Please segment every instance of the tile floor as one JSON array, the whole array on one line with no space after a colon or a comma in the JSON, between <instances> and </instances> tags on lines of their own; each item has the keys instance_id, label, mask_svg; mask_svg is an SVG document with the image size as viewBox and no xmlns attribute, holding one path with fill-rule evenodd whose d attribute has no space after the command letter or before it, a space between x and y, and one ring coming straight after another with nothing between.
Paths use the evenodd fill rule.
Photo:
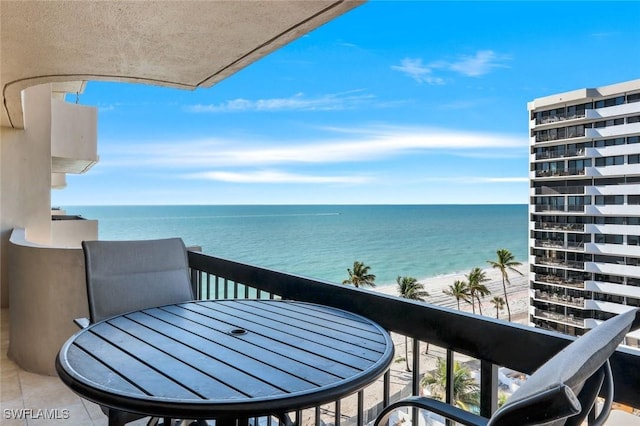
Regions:
<instances>
[{"instance_id":1,"label":"tile floor","mask_svg":"<svg viewBox=\"0 0 640 426\"><path fill-rule=\"evenodd\" d=\"M31 373L23 370L7 357L7 353L9 341L9 309L2 309L0 320L1 329L0 360L1 385L0 390L0 425L5 426L38 426L59 425L104 426L108 424L107 418L97 405L84 400L77 396L62 383L58 377L45 376ZM142 420L130 424L135 425L143 425L147 422Z\"/></svg>"}]
</instances>

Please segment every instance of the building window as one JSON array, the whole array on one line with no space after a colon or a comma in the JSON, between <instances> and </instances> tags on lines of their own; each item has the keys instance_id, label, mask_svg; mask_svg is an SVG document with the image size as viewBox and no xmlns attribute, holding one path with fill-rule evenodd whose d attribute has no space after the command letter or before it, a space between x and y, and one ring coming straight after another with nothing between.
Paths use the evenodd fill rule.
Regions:
<instances>
[{"instance_id":1,"label":"building window","mask_svg":"<svg viewBox=\"0 0 640 426\"><path fill-rule=\"evenodd\" d=\"M596 158L595 161L595 166L598 167L609 166L620 165L624 164L624 156L612 156L608 157L604 157Z\"/></svg>"},{"instance_id":2,"label":"building window","mask_svg":"<svg viewBox=\"0 0 640 426\"><path fill-rule=\"evenodd\" d=\"M595 102L595 108L600 108L613 106L622 104L626 101L624 96L618 96L618 97L600 100Z\"/></svg>"},{"instance_id":3,"label":"building window","mask_svg":"<svg viewBox=\"0 0 640 426\"><path fill-rule=\"evenodd\" d=\"M637 93L633 94L627 95L627 103L640 102L640 93Z\"/></svg>"},{"instance_id":4,"label":"building window","mask_svg":"<svg viewBox=\"0 0 640 426\"><path fill-rule=\"evenodd\" d=\"M623 237L622 235L612 234L596 234L595 237L595 243L602 244L623 244Z\"/></svg>"},{"instance_id":5,"label":"building window","mask_svg":"<svg viewBox=\"0 0 640 426\"><path fill-rule=\"evenodd\" d=\"M640 122L640 115L636 116L627 117L627 124L634 123Z\"/></svg>"},{"instance_id":6,"label":"building window","mask_svg":"<svg viewBox=\"0 0 640 426\"><path fill-rule=\"evenodd\" d=\"M635 154L633 155L629 155L628 158L628 164L636 164L640 163L640 154Z\"/></svg>"},{"instance_id":7,"label":"building window","mask_svg":"<svg viewBox=\"0 0 640 426\"><path fill-rule=\"evenodd\" d=\"M611 119L597 122L594 123L594 127L597 128L601 128L613 126L620 125L624 124L625 121L624 118L619 118L615 119Z\"/></svg>"},{"instance_id":8,"label":"building window","mask_svg":"<svg viewBox=\"0 0 640 426\"><path fill-rule=\"evenodd\" d=\"M625 138L623 137L619 137L621 138L616 138L599 140L595 141L595 147L599 148L604 147L606 147L618 145L624 145L625 143Z\"/></svg>"},{"instance_id":9,"label":"building window","mask_svg":"<svg viewBox=\"0 0 640 426\"><path fill-rule=\"evenodd\" d=\"M629 144L640 143L640 136L632 136L627 138L627 144Z\"/></svg>"},{"instance_id":10,"label":"building window","mask_svg":"<svg viewBox=\"0 0 640 426\"><path fill-rule=\"evenodd\" d=\"M628 195L627 205L640 205L640 195Z\"/></svg>"},{"instance_id":11,"label":"building window","mask_svg":"<svg viewBox=\"0 0 640 426\"><path fill-rule=\"evenodd\" d=\"M631 245L638 246L640 245L640 236L638 235L628 235L627 238L627 245Z\"/></svg>"},{"instance_id":12,"label":"building window","mask_svg":"<svg viewBox=\"0 0 640 426\"><path fill-rule=\"evenodd\" d=\"M598 205L620 205L624 204L624 196L622 195L608 195L604 196L600 195L601 196L595 196L595 204Z\"/></svg>"}]
</instances>

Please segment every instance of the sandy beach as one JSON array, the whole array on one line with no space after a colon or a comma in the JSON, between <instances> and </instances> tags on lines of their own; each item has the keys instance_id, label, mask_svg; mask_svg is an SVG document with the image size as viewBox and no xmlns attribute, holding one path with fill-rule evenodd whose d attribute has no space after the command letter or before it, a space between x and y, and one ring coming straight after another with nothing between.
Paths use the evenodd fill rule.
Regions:
<instances>
[{"instance_id":1,"label":"sandy beach","mask_svg":"<svg viewBox=\"0 0 640 426\"><path fill-rule=\"evenodd\" d=\"M528 279L529 263L524 263L516 269L524 275L520 275L509 270L509 278L511 285L507 284L507 293L513 322L527 322L527 314L529 303L529 283ZM457 309L457 303L454 297L442 293L457 280L465 280L467 272L443 275L419 280L424 286L429 295L425 300L425 302ZM484 283L492 294L482 299L482 315L496 317L495 306L489 301L495 296L500 296L504 298L501 275L499 270L491 268L484 269L488 281ZM373 290L392 295L398 296L398 289L397 285L375 287ZM460 310L472 312L472 305L461 301ZM503 319L507 318L506 306L499 314L499 318ZM476 304L476 313L480 313Z\"/></svg>"}]
</instances>

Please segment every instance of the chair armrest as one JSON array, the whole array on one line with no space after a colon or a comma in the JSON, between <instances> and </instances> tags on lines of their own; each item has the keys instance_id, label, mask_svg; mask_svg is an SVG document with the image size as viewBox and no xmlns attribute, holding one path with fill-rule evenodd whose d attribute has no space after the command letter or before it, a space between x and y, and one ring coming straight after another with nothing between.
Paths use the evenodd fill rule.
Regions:
<instances>
[{"instance_id":1,"label":"chair armrest","mask_svg":"<svg viewBox=\"0 0 640 426\"><path fill-rule=\"evenodd\" d=\"M87 328L90 324L90 322L88 318L77 318L72 321L80 328Z\"/></svg>"},{"instance_id":2,"label":"chair armrest","mask_svg":"<svg viewBox=\"0 0 640 426\"><path fill-rule=\"evenodd\" d=\"M463 410L459 408L431 398L412 396L398 401L387 406L380 414L375 421L374 426L387 426L390 415L393 411L401 407L414 407L426 410L438 414L462 424L470 426L487 426L488 419ZM412 424L418 424L416 421Z\"/></svg>"}]
</instances>

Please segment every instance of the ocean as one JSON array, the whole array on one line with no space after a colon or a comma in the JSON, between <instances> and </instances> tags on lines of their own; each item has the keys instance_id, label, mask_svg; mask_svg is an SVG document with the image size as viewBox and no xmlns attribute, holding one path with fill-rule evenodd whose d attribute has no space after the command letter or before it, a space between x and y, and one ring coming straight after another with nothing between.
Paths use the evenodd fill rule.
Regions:
<instances>
[{"instance_id":1,"label":"ocean","mask_svg":"<svg viewBox=\"0 0 640 426\"><path fill-rule=\"evenodd\" d=\"M99 238L104 240L145 239L179 236L189 245L201 246L204 253L247 263L334 282L341 282L348 277L347 269L357 260L369 265L378 286L393 285L397 276L411 276L420 279L468 271L474 267L488 268L486 261L495 259L496 249L508 248L519 262L527 262L527 205L224 205L165 205L159 206L77 206L61 207L69 214L99 220Z\"/></svg>"}]
</instances>

